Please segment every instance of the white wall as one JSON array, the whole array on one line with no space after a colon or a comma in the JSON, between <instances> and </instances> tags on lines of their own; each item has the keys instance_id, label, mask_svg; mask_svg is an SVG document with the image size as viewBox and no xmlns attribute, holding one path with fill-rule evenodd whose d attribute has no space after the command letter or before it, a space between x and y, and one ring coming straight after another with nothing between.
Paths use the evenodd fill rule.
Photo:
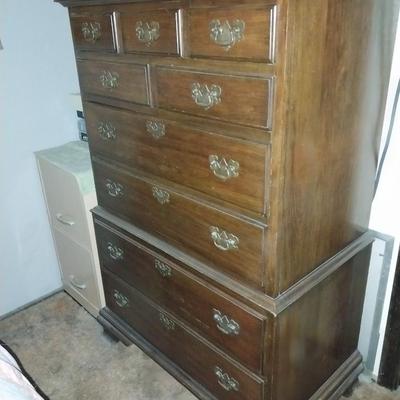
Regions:
<instances>
[{"instance_id":1,"label":"white wall","mask_svg":"<svg viewBox=\"0 0 400 400\"><path fill-rule=\"evenodd\" d=\"M387 154L378 189L373 203L370 224L371 229L393 236L395 238L394 249L391 263L387 290L384 305L382 319L380 326L380 337L374 371L374 376L378 375L383 342L387 320L387 317L390 300L400 241L400 159L399 155L400 143L400 109L398 109L390 146ZM386 139L398 80L400 79L400 29L398 28L389 90L383 132L381 152ZM369 280L379 281L381 272L381 266L378 259L374 261L379 265L372 265L372 275ZM377 294L372 292L367 294L367 299L371 304L375 304L369 297ZM364 312L373 312L372 305L369 310L364 310Z\"/></svg>"},{"instance_id":2,"label":"white wall","mask_svg":"<svg viewBox=\"0 0 400 400\"><path fill-rule=\"evenodd\" d=\"M79 91L67 10L51 0L0 0L0 38L4 48L0 53L0 272L0 316L53 291L61 286L60 277L33 151L58 145L77 138L75 112L69 93Z\"/></svg>"}]
</instances>

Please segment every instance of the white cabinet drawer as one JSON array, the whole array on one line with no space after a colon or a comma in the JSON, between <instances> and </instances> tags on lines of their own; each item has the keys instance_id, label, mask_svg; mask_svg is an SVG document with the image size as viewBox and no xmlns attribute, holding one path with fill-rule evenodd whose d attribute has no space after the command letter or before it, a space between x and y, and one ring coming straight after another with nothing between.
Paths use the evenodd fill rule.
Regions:
<instances>
[{"instance_id":1,"label":"white cabinet drawer","mask_svg":"<svg viewBox=\"0 0 400 400\"><path fill-rule=\"evenodd\" d=\"M73 241L62 232L54 228L53 233L60 264L62 265L62 273L65 290L70 293L73 297L79 296L82 303L82 298L86 300L90 305L92 309L99 310L102 306L99 294L99 289L97 285L91 253L81 246ZM82 305L87 305L87 303Z\"/></svg>"},{"instance_id":2,"label":"white cabinet drawer","mask_svg":"<svg viewBox=\"0 0 400 400\"><path fill-rule=\"evenodd\" d=\"M79 185L75 177L71 174L41 158L39 161L43 184L45 191L51 222L54 228L59 230L75 241L79 243L90 251L90 240L87 216L83 200L83 195L80 191Z\"/></svg>"}]
</instances>

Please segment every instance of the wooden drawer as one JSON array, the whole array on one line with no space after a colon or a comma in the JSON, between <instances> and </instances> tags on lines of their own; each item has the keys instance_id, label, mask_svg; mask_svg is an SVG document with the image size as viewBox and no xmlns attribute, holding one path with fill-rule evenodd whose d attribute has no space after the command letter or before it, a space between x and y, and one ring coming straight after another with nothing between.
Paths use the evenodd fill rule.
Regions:
<instances>
[{"instance_id":1,"label":"wooden drawer","mask_svg":"<svg viewBox=\"0 0 400 400\"><path fill-rule=\"evenodd\" d=\"M271 128L273 77L254 77L217 74L201 72L191 72L177 69L158 67L155 72L159 107L200 116L262 128Z\"/></svg>"},{"instance_id":2,"label":"wooden drawer","mask_svg":"<svg viewBox=\"0 0 400 400\"><path fill-rule=\"evenodd\" d=\"M274 63L275 37L275 30L276 6L271 5L253 7L245 6L246 7L207 8L191 9L189 12L189 36L191 52L192 56L200 56L229 59L244 59L269 63Z\"/></svg>"},{"instance_id":3,"label":"wooden drawer","mask_svg":"<svg viewBox=\"0 0 400 400\"><path fill-rule=\"evenodd\" d=\"M178 25L179 15L178 11L165 8L161 10L155 10L143 12L138 11L136 7L125 7L120 12L120 17L124 51L128 53L157 53L173 55L177 55L179 51Z\"/></svg>"},{"instance_id":4,"label":"wooden drawer","mask_svg":"<svg viewBox=\"0 0 400 400\"><path fill-rule=\"evenodd\" d=\"M85 106L85 115L92 154L101 154L120 162L200 191L215 197L252 210L262 214L266 213L266 181L268 176L269 156L269 146L262 145L190 128L171 121L154 119L130 112L88 103Z\"/></svg>"},{"instance_id":5,"label":"wooden drawer","mask_svg":"<svg viewBox=\"0 0 400 400\"><path fill-rule=\"evenodd\" d=\"M193 379L208 389L217 399L242 400L263 400L264 383L262 379L251 373L229 360L215 348L210 346L206 341L184 326L176 319L155 304L111 274L103 271L103 278L107 307L124 320L136 331L163 353L174 363L191 375Z\"/></svg>"},{"instance_id":6,"label":"wooden drawer","mask_svg":"<svg viewBox=\"0 0 400 400\"><path fill-rule=\"evenodd\" d=\"M146 65L133 64L129 63L118 63L90 61L78 61L77 63L79 74L81 89L85 94L91 94L109 97L146 105L150 105L150 99L148 83L148 75Z\"/></svg>"},{"instance_id":7,"label":"wooden drawer","mask_svg":"<svg viewBox=\"0 0 400 400\"><path fill-rule=\"evenodd\" d=\"M120 216L151 233L164 239L168 242L190 254L233 276L244 280L254 286L261 287L263 283L263 250L265 227L225 213L191 198L186 197L156 183L130 174L123 170L111 167L93 160L94 174L99 205Z\"/></svg>"},{"instance_id":8,"label":"wooden drawer","mask_svg":"<svg viewBox=\"0 0 400 400\"><path fill-rule=\"evenodd\" d=\"M70 16L71 27L74 43L76 49L82 51L116 52L116 49L112 13L105 13L94 7L90 12L84 12L79 9L71 9Z\"/></svg>"},{"instance_id":9,"label":"wooden drawer","mask_svg":"<svg viewBox=\"0 0 400 400\"><path fill-rule=\"evenodd\" d=\"M197 278L158 254L131 239L124 238L97 223L95 227L101 266L113 272L125 281L186 322L193 328L212 341L252 370L261 374L265 318L251 313L236 301Z\"/></svg>"}]
</instances>

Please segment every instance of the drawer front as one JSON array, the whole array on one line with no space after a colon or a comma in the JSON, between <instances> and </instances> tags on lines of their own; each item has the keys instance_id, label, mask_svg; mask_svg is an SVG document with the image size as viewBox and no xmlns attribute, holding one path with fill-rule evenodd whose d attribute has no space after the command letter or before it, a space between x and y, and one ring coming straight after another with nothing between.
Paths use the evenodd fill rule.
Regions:
<instances>
[{"instance_id":1,"label":"drawer front","mask_svg":"<svg viewBox=\"0 0 400 400\"><path fill-rule=\"evenodd\" d=\"M203 192L212 196L264 214L266 210L266 180L268 175L267 164L269 160L269 147L202 131L180 125L171 121L148 118L130 112L92 104L86 104L85 113L92 154L101 154L136 168Z\"/></svg>"},{"instance_id":2,"label":"drawer front","mask_svg":"<svg viewBox=\"0 0 400 400\"><path fill-rule=\"evenodd\" d=\"M140 104L149 105L150 103L147 68L145 65L90 61L77 61L81 88L86 94L91 94L120 99Z\"/></svg>"},{"instance_id":3,"label":"drawer front","mask_svg":"<svg viewBox=\"0 0 400 400\"><path fill-rule=\"evenodd\" d=\"M84 205L84 200L78 183L75 176L60 168L43 158L39 158L38 161L43 184L46 196L48 211L51 220L52 226L62 232L74 241L79 243L87 249L91 248L88 222L87 215L87 211Z\"/></svg>"},{"instance_id":4,"label":"drawer front","mask_svg":"<svg viewBox=\"0 0 400 400\"><path fill-rule=\"evenodd\" d=\"M134 52L149 53L157 53L175 55L179 54L179 42L177 29L178 23L178 11L166 9L143 12L138 12L136 8L127 8L120 11L121 28L125 53L130 53Z\"/></svg>"},{"instance_id":5,"label":"drawer front","mask_svg":"<svg viewBox=\"0 0 400 400\"><path fill-rule=\"evenodd\" d=\"M268 5L263 7L217 8L195 9L190 10L189 15L189 25L190 45L192 56L203 56L216 58L233 59L244 59L269 63L274 63L275 35L275 6Z\"/></svg>"},{"instance_id":6,"label":"drawer front","mask_svg":"<svg viewBox=\"0 0 400 400\"><path fill-rule=\"evenodd\" d=\"M83 297L94 307L98 310L102 307L99 290L94 273L93 259L91 253L72 240L57 229L53 229L53 233L58 256L62 273L63 282L67 291L78 294Z\"/></svg>"},{"instance_id":7,"label":"drawer front","mask_svg":"<svg viewBox=\"0 0 400 400\"><path fill-rule=\"evenodd\" d=\"M263 227L229 215L214 208L193 200L150 181L132 175L119 169L109 167L94 161L93 165L99 205L124 218L145 230L163 239L186 252L233 276L244 280L256 287L262 286L264 228Z\"/></svg>"},{"instance_id":8,"label":"drawer front","mask_svg":"<svg viewBox=\"0 0 400 400\"><path fill-rule=\"evenodd\" d=\"M159 67L156 70L156 78L158 102L159 107L200 116L262 128L271 128L272 88L273 78L261 78L215 74L198 72L189 72L181 70Z\"/></svg>"},{"instance_id":9,"label":"drawer front","mask_svg":"<svg viewBox=\"0 0 400 400\"><path fill-rule=\"evenodd\" d=\"M101 225L95 224L101 266L113 272L130 285L134 287L187 323L193 328L216 344L252 370L260 374L263 350L263 318L250 313L240 306L232 299L165 259L158 254L133 241L125 239Z\"/></svg>"},{"instance_id":10,"label":"drawer front","mask_svg":"<svg viewBox=\"0 0 400 400\"><path fill-rule=\"evenodd\" d=\"M241 400L252 400L263 399L263 381L231 362L220 353L209 346L207 342L182 326L180 322L133 289L103 270L103 278L107 307L124 320L136 331L163 353L174 363L191 375L193 379L205 387L218 399Z\"/></svg>"},{"instance_id":11,"label":"drawer front","mask_svg":"<svg viewBox=\"0 0 400 400\"><path fill-rule=\"evenodd\" d=\"M74 11L70 11L70 18L72 33L76 50L83 51L116 52L112 13L102 13L93 7L93 11L89 13Z\"/></svg>"}]
</instances>

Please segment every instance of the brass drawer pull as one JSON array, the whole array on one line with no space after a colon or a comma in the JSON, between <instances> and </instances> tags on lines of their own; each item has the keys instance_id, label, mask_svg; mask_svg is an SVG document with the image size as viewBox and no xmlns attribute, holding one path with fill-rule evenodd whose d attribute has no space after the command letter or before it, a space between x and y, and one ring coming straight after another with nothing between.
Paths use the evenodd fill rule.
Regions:
<instances>
[{"instance_id":1,"label":"brass drawer pull","mask_svg":"<svg viewBox=\"0 0 400 400\"><path fill-rule=\"evenodd\" d=\"M122 260L124 255L124 251L123 250L112 243L108 241L107 246L108 253L110 257L110 258L116 261L118 260Z\"/></svg>"},{"instance_id":2,"label":"brass drawer pull","mask_svg":"<svg viewBox=\"0 0 400 400\"><path fill-rule=\"evenodd\" d=\"M226 373L224 373L222 368L216 366L214 370L216 377L217 375L219 385L223 387L226 391L239 391L239 382L237 381Z\"/></svg>"},{"instance_id":3,"label":"brass drawer pull","mask_svg":"<svg viewBox=\"0 0 400 400\"><path fill-rule=\"evenodd\" d=\"M236 43L240 41L244 38L245 24L243 20L238 19L231 22L231 23L227 20L221 22L218 18L209 22L210 39L216 44L224 48L225 51L229 51Z\"/></svg>"},{"instance_id":4,"label":"brass drawer pull","mask_svg":"<svg viewBox=\"0 0 400 400\"><path fill-rule=\"evenodd\" d=\"M126 308L129 307L129 299L124 295L122 293L115 289L113 292L113 297L117 305L122 308Z\"/></svg>"},{"instance_id":5,"label":"brass drawer pull","mask_svg":"<svg viewBox=\"0 0 400 400\"><path fill-rule=\"evenodd\" d=\"M139 41L143 43L149 48L153 43L159 39L160 35L160 26L158 22L154 21L148 22L138 21L136 24L136 35Z\"/></svg>"},{"instance_id":6,"label":"brass drawer pull","mask_svg":"<svg viewBox=\"0 0 400 400\"><path fill-rule=\"evenodd\" d=\"M87 42L95 43L101 36L101 26L99 22L83 22L81 26L81 30L84 38Z\"/></svg>"},{"instance_id":7,"label":"brass drawer pull","mask_svg":"<svg viewBox=\"0 0 400 400\"><path fill-rule=\"evenodd\" d=\"M111 122L104 121L100 121L102 122L99 122L98 127L97 126L98 133L103 140L109 140L107 141L115 140L117 136L116 131L116 129Z\"/></svg>"},{"instance_id":8,"label":"brass drawer pull","mask_svg":"<svg viewBox=\"0 0 400 400\"><path fill-rule=\"evenodd\" d=\"M169 203L170 201L170 194L166 191L156 186L153 186L152 189L153 196L159 203L163 205Z\"/></svg>"},{"instance_id":9,"label":"brass drawer pull","mask_svg":"<svg viewBox=\"0 0 400 400\"><path fill-rule=\"evenodd\" d=\"M112 90L118 88L119 84L119 75L118 73L104 70L99 77L100 81L102 85L105 89Z\"/></svg>"},{"instance_id":10,"label":"brass drawer pull","mask_svg":"<svg viewBox=\"0 0 400 400\"><path fill-rule=\"evenodd\" d=\"M213 318L217 325L217 328L224 334L232 336L239 335L240 331L240 326L235 320L231 319L226 315L223 315L219 310L215 309L213 309Z\"/></svg>"},{"instance_id":11,"label":"brass drawer pull","mask_svg":"<svg viewBox=\"0 0 400 400\"><path fill-rule=\"evenodd\" d=\"M123 191L124 189L122 185L116 182L114 182L110 179L107 179L106 182L106 186L108 193L111 197L118 197L123 196L124 192Z\"/></svg>"},{"instance_id":12,"label":"brass drawer pull","mask_svg":"<svg viewBox=\"0 0 400 400\"><path fill-rule=\"evenodd\" d=\"M210 228L210 235L213 242L216 247L221 250L226 251L237 249L238 249L239 245L239 238L236 236L223 230L220 230L218 227L212 226Z\"/></svg>"},{"instance_id":13,"label":"brass drawer pull","mask_svg":"<svg viewBox=\"0 0 400 400\"><path fill-rule=\"evenodd\" d=\"M211 170L216 177L224 181L233 178L238 177L239 175L240 164L236 161L231 159L227 161L224 157L220 159L218 155L209 155L209 165Z\"/></svg>"},{"instance_id":14,"label":"brass drawer pull","mask_svg":"<svg viewBox=\"0 0 400 400\"><path fill-rule=\"evenodd\" d=\"M156 269L160 274L163 278L168 278L172 276L172 271L171 267L157 259L155 259L155 267Z\"/></svg>"},{"instance_id":15,"label":"brass drawer pull","mask_svg":"<svg viewBox=\"0 0 400 400\"><path fill-rule=\"evenodd\" d=\"M174 331L176 327L175 322L166 315L164 313L160 312L160 321L165 329L168 331Z\"/></svg>"},{"instance_id":16,"label":"brass drawer pull","mask_svg":"<svg viewBox=\"0 0 400 400\"><path fill-rule=\"evenodd\" d=\"M146 121L146 129L149 134L155 139L159 139L164 136L165 136L165 125L163 122L159 121L149 120L150 121Z\"/></svg>"},{"instance_id":17,"label":"brass drawer pull","mask_svg":"<svg viewBox=\"0 0 400 400\"><path fill-rule=\"evenodd\" d=\"M201 84L195 81L192 85L191 91L193 99L198 106L202 107L207 110L221 102L222 88L219 86L214 84L209 87L205 84Z\"/></svg>"}]
</instances>

